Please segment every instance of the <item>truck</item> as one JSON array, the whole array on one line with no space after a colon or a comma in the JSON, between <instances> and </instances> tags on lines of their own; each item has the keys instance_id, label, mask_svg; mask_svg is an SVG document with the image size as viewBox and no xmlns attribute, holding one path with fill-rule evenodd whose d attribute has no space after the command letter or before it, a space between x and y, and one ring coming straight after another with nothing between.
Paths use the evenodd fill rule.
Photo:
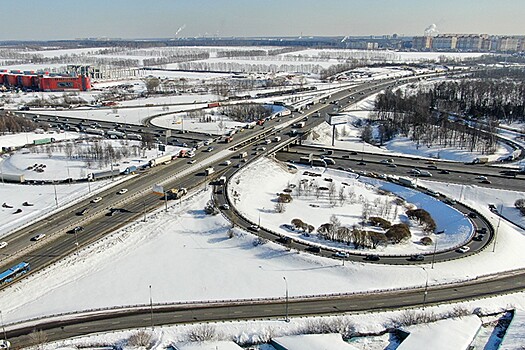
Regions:
<instances>
[{"instance_id":1,"label":"truck","mask_svg":"<svg viewBox=\"0 0 525 350\"><path fill-rule=\"evenodd\" d=\"M84 129L84 131L86 134L93 134L103 136L105 135L105 131L101 129L91 128L88 128Z\"/></svg>"},{"instance_id":2,"label":"truck","mask_svg":"<svg viewBox=\"0 0 525 350\"><path fill-rule=\"evenodd\" d=\"M222 140L223 143L229 143L233 141L233 137L231 136L225 136Z\"/></svg>"},{"instance_id":3,"label":"truck","mask_svg":"<svg viewBox=\"0 0 525 350\"><path fill-rule=\"evenodd\" d=\"M171 155L164 155L150 160L149 163L150 167L154 167L163 164L169 164L173 158L173 156Z\"/></svg>"},{"instance_id":4,"label":"truck","mask_svg":"<svg viewBox=\"0 0 525 350\"><path fill-rule=\"evenodd\" d=\"M130 166L126 168L122 173L124 175L134 174L138 169L137 166Z\"/></svg>"},{"instance_id":5,"label":"truck","mask_svg":"<svg viewBox=\"0 0 525 350\"><path fill-rule=\"evenodd\" d=\"M87 179L89 181L93 181L106 178L112 177L120 175L120 170L109 170L100 172L94 173L92 173L88 174Z\"/></svg>"},{"instance_id":6,"label":"truck","mask_svg":"<svg viewBox=\"0 0 525 350\"><path fill-rule=\"evenodd\" d=\"M412 178L408 177L399 177L398 180L399 183L405 186L410 187L416 188L416 180Z\"/></svg>"},{"instance_id":7,"label":"truck","mask_svg":"<svg viewBox=\"0 0 525 350\"><path fill-rule=\"evenodd\" d=\"M109 138L116 139L122 139L126 138L126 133L120 131L114 130L108 130L106 134Z\"/></svg>"},{"instance_id":8,"label":"truck","mask_svg":"<svg viewBox=\"0 0 525 350\"><path fill-rule=\"evenodd\" d=\"M281 136L276 136L273 138L273 142L277 142L281 141Z\"/></svg>"},{"instance_id":9,"label":"truck","mask_svg":"<svg viewBox=\"0 0 525 350\"><path fill-rule=\"evenodd\" d=\"M204 171L206 176L210 175L215 172L213 167L209 167L204 170L206 171Z\"/></svg>"},{"instance_id":10,"label":"truck","mask_svg":"<svg viewBox=\"0 0 525 350\"><path fill-rule=\"evenodd\" d=\"M219 186L220 185L224 185L225 184L227 180L226 176L221 176L218 181Z\"/></svg>"},{"instance_id":11,"label":"truck","mask_svg":"<svg viewBox=\"0 0 525 350\"><path fill-rule=\"evenodd\" d=\"M126 137L131 140L137 140L141 141L142 139L142 135L134 133L129 133L125 135L127 136Z\"/></svg>"},{"instance_id":12,"label":"truck","mask_svg":"<svg viewBox=\"0 0 525 350\"><path fill-rule=\"evenodd\" d=\"M175 199L179 199L185 195L187 194L187 189L182 187L183 188L172 188L165 192L166 198L166 199L170 200Z\"/></svg>"},{"instance_id":13,"label":"truck","mask_svg":"<svg viewBox=\"0 0 525 350\"><path fill-rule=\"evenodd\" d=\"M24 174L12 174L0 173L0 181L4 182L23 183L25 182L25 179Z\"/></svg>"},{"instance_id":14,"label":"truck","mask_svg":"<svg viewBox=\"0 0 525 350\"><path fill-rule=\"evenodd\" d=\"M291 115L291 111L288 109L284 109L286 110L281 110L283 111L279 112L279 116L282 117Z\"/></svg>"},{"instance_id":15,"label":"truck","mask_svg":"<svg viewBox=\"0 0 525 350\"><path fill-rule=\"evenodd\" d=\"M249 155L248 154L247 152L241 152L240 154L239 152L238 158L243 159L241 158L245 158Z\"/></svg>"},{"instance_id":16,"label":"truck","mask_svg":"<svg viewBox=\"0 0 525 350\"><path fill-rule=\"evenodd\" d=\"M220 102L211 102L213 103L208 103L207 107L210 108L220 107Z\"/></svg>"},{"instance_id":17,"label":"truck","mask_svg":"<svg viewBox=\"0 0 525 350\"><path fill-rule=\"evenodd\" d=\"M489 159L488 157L477 157L479 158L475 158L472 162L472 164L484 164L488 163Z\"/></svg>"},{"instance_id":18,"label":"truck","mask_svg":"<svg viewBox=\"0 0 525 350\"><path fill-rule=\"evenodd\" d=\"M41 145L48 144L54 142L55 142L55 138L44 138L42 139L37 139L33 140L33 145Z\"/></svg>"},{"instance_id":19,"label":"truck","mask_svg":"<svg viewBox=\"0 0 525 350\"><path fill-rule=\"evenodd\" d=\"M195 156L195 152L191 150L184 149L180 150L180 151L178 156L182 158L191 158Z\"/></svg>"},{"instance_id":20,"label":"truck","mask_svg":"<svg viewBox=\"0 0 525 350\"><path fill-rule=\"evenodd\" d=\"M302 122L294 123L292 127L297 128L302 128L307 124L304 121Z\"/></svg>"}]
</instances>

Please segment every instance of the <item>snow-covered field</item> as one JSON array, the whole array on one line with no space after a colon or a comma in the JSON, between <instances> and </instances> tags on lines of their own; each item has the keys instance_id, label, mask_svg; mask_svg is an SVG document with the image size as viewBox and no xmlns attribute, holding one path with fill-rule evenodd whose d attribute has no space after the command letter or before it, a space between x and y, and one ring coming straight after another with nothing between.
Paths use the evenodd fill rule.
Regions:
<instances>
[{"instance_id":1,"label":"snow-covered field","mask_svg":"<svg viewBox=\"0 0 525 350\"><path fill-rule=\"evenodd\" d=\"M403 254L407 255L422 252L432 252L435 245L427 246L419 244L421 238L427 236L437 241L437 250L450 249L461 245L470 238L473 233L472 224L464 215L434 198L417 191L383 181L368 179L360 179L356 174L335 170L297 166L298 170L290 171L268 159L263 159L257 166L246 168L230 180L229 195L236 208L246 217L252 221L281 234L316 245L364 253L377 252L388 255ZM368 217L378 216L388 220L395 224L403 222L410 226L412 237L407 243L386 246L375 249L354 249L346 244L329 241L319 238L314 234L307 234L301 230L292 231L282 225L291 223L292 219L298 218L318 229L322 224L329 223L332 215L338 219L343 227L351 228L356 227L379 232L384 231L369 225L362 225L363 218L362 214L365 206L369 208ZM405 210L416 207L427 210L436 222L437 227L436 232L444 231L441 235L425 234L420 226L406 217ZM287 188L292 189L293 202L286 204L284 213L275 212L276 194ZM300 182L306 182L311 189L297 192ZM396 205L396 198L404 198L408 205ZM334 186L332 200L327 186ZM320 176L303 175L304 171L319 174ZM391 194L390 195L378 194L378 188ZM324 186L327 190L319 192L315 189Z\"/></svg>"}]
</instances>

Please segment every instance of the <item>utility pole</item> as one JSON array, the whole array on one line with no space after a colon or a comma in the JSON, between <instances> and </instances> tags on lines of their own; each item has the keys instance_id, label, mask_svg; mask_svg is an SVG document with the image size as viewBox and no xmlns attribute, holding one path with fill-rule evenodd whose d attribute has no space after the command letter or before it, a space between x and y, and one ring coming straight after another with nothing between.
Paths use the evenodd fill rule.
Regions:
<instances>
[{"instance_id":1,"label":"utility pole","mask_svg":"<svg viewBox=\"0 0 525 350\"><path fill-rule=\"evenodd\" d=\"M150 302L150 314L151 324L152 330L154 330L153 313L152 300L152 296L151 285L149 285Z\"/></svg>"},{"instance_id":2,"label":"utility pole","mask_svg":"<svg viewBox=\"0 0 525 350\"><path fill-rule=\"evenodd\" d=\"M286 277L283 276L283 278L285 282L285 322L289 322L290 321L289 316L288 301L289 303L288 285Z\"/></svg>"},{"instance_id":3,"label":"utility pole","mask_svg":"<svg viewBox=\"0 0 525 350\"><path fill-rule=\"evenodd\" d=\"M432 255L431 269L435 268L434 267L435 258L437 247L437 238L435 238L434 246L433 257Z\"/></svg>"}]
</instances>

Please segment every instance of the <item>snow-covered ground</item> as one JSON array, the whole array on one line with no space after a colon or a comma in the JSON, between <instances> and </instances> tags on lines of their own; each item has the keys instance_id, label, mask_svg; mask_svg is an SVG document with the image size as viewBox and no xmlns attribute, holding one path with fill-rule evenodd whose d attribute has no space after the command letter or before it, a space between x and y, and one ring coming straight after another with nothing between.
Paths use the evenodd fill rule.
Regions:
<instances>
[{"instance_id":1,"label":"snow-covered ground","mask_svg":"<svg viewBox=\"0 0 525 350\"><path fill-rule=\"evenodd\" d=\"M270 297L281 296L284 288L282 277L287 277L291 296L351 292L424 285L427 275L430 284L470 279L480 275L523 267L522 252L525 246L525 237L503 220L500 225L496 253L486 250L469 258L436 264L433 269L423 269L419 266L383 266L375 264L347 263L343 266L337 261L288 250L272 243L253 246L254 236L234 228L234 237L229 239L229 223L220 216L205 216L202 209L210 197L210 192L201 192L185 199L182 207L174 203L168 213L158 212L150 215L146 223L137 222L82 250L79 257L72 256L38 274L21 281L16 288L9 288L1 292L0 305L6 322L64 312L122 305L146 304L148 300L148 285L152 286L154 303L185 301ZM479 202L488 189L473 186L463 193L466 203ZM243 207L261 208L255 199L244 202ZM508 200L517 194L501 191L497 193ZM489 219L496 228L498 218L488 215ZM458 188L449 188L450 195L458 194ZM252 186L260 186L260 179L254 179ZM159 266L168 274L158 274ZM78 299L80 290L85 297ZM182 282L186 288L178 288ZM106 288L99 288L102 283Z\"/></svg>"},{"instance_id":2,"label":"snow-covered ground","mask_svg":"<svg viewBox=\"0 0 525 350\"><path fill-rule=\"evenodd\" d=\"M434 251L434 245L425 246L418 243L422 237L427 236L437 241L437 250L449 249L460 246L473 235L473 228L468 218L454 209L446 205L441 201L417 191L383 181L364 178L343 171L303 166L297 166L298 170L290 171L269 159L262 159L258 165L245 168L230 180L229 194L235 207L248 219L280 234L317 245L366 253L371 251L386 255L409 254ZM367 217L379 216L395 224L403 222L410 226L412 237L408 242L374 249L355 249L344 243L338 243L322 239L313 234L306 234L302 230L292 231L282 225L291 223L292 219L298 218L318 229L322 224L329 223L332 215L338 219L343 227L351 228L358 227L379 232L384 231L369 225L362 225L364 206L370 207ZM421 227L407 218L405 212L409 208L415 207L425 209L430 213L437 225L436 232L445 232L438 235L424 233ZM284 213L275 212L276 193L282 193L285 188L292 189L293 202L286 204ZM330 200L329 190L318 192L314 188L334 186L333 200ZM300 182L306 182L311 190L297 191ZM404 198L410 205L396 205L396 198ZM378 188L391 194L390 195L378 194ZM319 177L310 176L311 173L319 174ZM310 175L302 175L306 170Z\"/></svg>"}]
</instances>

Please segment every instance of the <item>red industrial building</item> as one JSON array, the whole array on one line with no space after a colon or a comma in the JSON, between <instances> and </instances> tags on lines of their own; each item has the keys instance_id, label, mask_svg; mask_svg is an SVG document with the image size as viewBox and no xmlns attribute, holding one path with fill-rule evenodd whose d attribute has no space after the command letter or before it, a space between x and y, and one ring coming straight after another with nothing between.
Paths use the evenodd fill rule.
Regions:
<instances>
[{"instance_id":1,"label":"red industrial building","mask_svg":"<svg viewBox=\"0 0 525 350\"><path fill-rule=\"evenodd\" d=\"M25 90L44 91L86 91L91 89L90 78L83 75L72 76L34 72L32 71L14 71L0 70L0 85L8 87L17 87Z\"/></svg>"}]
</instances>

